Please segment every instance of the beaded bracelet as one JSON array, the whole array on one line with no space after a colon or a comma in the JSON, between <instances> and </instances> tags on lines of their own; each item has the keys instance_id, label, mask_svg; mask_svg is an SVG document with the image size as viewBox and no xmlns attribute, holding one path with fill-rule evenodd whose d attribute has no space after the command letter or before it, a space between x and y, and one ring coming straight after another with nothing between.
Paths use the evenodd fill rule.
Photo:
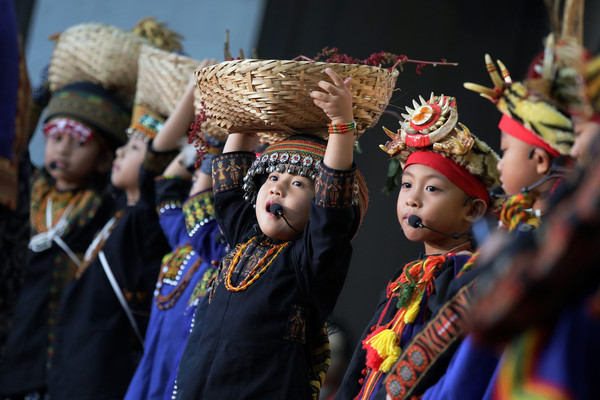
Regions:
<instances>
[{"instance_id":1,"label":"beaded bracelet","mask_svg":"<svg viewBox=\"0 0 600 400\"><path fill-rule=\"evenodd\" d=\"M328 133L331 134L341 134L356 130L356 123L357 122L353 121L352 122L340 124L331 124L333 123L328 124Z\"/></svg>"}]
</instances>

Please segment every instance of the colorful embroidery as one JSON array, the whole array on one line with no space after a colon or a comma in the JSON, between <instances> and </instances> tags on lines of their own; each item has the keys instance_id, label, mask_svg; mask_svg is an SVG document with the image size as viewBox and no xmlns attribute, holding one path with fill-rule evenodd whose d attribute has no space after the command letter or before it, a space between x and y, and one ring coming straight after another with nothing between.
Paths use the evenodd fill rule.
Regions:
<instances>
[{"instance_id":1,"label":"colorful embroidery","mask_svg":"<svg viewBox=\"0 0 600 400\"><path fill-rule=\"evenodd\" d=\"M154 300L157 307L162 310L171 308L177 301L202 263L202 259L198 258L190 265L190 261L196 254L192 247L188 243L179 247L173 252L164 257L154 293ZM175 286L168 294L162 295L161 291L164 286Z\"/></svg>"},{"instance_id":2,"label":"colorful embroidery","mask_svg":"<svg viewBox=\"0 0 600 400\"><path fill-rule=\"evenodd\" d=\"M242 187L243 181L241 178L245 176L254 159L254 155L252 153L248 154L232 153L228 153L217 156L213 161L213 171L214 193L218 193Z\"/></svg>"},{"instance_id":3,"label":"colorful embroidery","mask_svg":"<svg viewBox=\"0 0 600 400\"><path fill-rule=\"evenodd\" d=\"M219 261L213 260L207 268L203 275L194 288L192 293L188 302L188 307L193 305L197 305L198 300L202 299L208 292L209 289L212 285L216 277L219 264Z\"/></svg>"},{"instance_id":4,"label":"colorful embroidery","mask_svg":"<svg viewBox=\"0 0 600 400\"><path fill-rule=\"evenodd\" d=\"M333 171L320 167L318 176L315 181L315 202L320 206L325 207L344 208L359 204L359 199L355 194L354 179L355 181L355 171Z\"/></svg>"},{"instance_id":5,"label":"colorful embroidery","mask_svg":"<svg viewBox=\"0 0 600 400\"><path fill-rule=\"evenodd\" d=\"M464 330L465 320L472 297L472 286L474 281L460 290L438 313L412 340L406 347L393 370L386 379L386 385L389 396L394 400L407 398L435 363L438 358L455 342L460 339Z\"/></svg>"},{"instance_id":6,"label":"colorful embroidery","mask_svg":"<svg viewBox=\"0 0 600 400\"><path fill-rule=\"evenodd\" d=\"M542 347L546 344L546 334L541 330L534 329L520 336L507 347L502 360L500 370L493 391L493 399L524 399L537 398L563 400L569 400L573 398L566 389L543 379L537 374L536 367L538 365Z\"/></svg>"},{"instance_id":7,"label":"colorful embroidery","mask_svg":"<svg viewBox=\"0 0 600 400\"><path fill-rule=\"evenodd\" d=\"M185 223L188 234L191 237L204 225L215 219L214 200L214 195L212 191L205 191L197 194L189 199L184 203L182 208L185 219Z\"/></svg>"},{"instance_id":8,"label":"colorful embroidery","mask_svg":"<svg viewBox=\"0 0 600 400\"><path fill-rule=\"evenodd\" d=\"M306 342L306 327L307 323L306 320L304 307L297 305L292 304L291 307L287 322L285 331L284 340L290 341L298 343L305 344Z\"/></svg>"}]
</instances>

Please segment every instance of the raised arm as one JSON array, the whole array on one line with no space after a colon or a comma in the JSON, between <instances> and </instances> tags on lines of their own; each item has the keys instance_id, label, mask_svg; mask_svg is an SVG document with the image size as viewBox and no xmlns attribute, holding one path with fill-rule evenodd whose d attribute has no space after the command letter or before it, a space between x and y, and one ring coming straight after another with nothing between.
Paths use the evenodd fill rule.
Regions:
<instances>
[{"instance_id":1,"label":"raised arm","mask_svg":"<svg viewBox=\"0 0 600 400\"><path fill-rule=\"evenodd\" d=\"M192 76L181 99L163 127L152 142L152 146L155 151L168 151L173 150L179 147L179 139L185 137L191 124L194 122L195 114L193 103L194 99L195 80ZM213 59L206 59L201 62L198 68L203 68L217 62Z\"/></svg>"},{"instance_id":2,"label":"raised arm","mask_svg":"<svg viewBox=\"0 0 600 400\"><path fill-rule=\"evenodd\" d=\"M347 170L351 168L353 163L353 149L355 134L352 104L352 94L350 90L351 84L351 78L342 79L335 71L328 68L324 71L331 79L333 83L325 81L320 81L318 86L326 92L316 91L311 92L314 104L323 109L326 114L330 118L333 130L338 131L345 131L342 133L330 133L326 150L323 162L327 167L338 170Z\"/></svg>"}]
</instances>

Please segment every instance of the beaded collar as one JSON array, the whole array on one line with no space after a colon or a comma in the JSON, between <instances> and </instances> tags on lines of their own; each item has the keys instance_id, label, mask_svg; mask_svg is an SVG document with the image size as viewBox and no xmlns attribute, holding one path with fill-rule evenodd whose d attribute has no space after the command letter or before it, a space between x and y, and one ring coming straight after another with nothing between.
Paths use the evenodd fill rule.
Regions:
<instances>
[{"instance_id":1,"label":"beaded collar","mask_svg":"<svg viewBox=\"0 0 600 400\"><path fill-rule=\"evenodd\" d=\"M188 243L179 247L172 253L164 257L154 293L154 301L157 307L161 310L172 308L188 285L193 275L195 274L202 262L202 258L198 257L192 262L191 260L198 255ZM162 294L161 289L166 286L175 286L168 294Z\"/></svg>"}]
</instances>

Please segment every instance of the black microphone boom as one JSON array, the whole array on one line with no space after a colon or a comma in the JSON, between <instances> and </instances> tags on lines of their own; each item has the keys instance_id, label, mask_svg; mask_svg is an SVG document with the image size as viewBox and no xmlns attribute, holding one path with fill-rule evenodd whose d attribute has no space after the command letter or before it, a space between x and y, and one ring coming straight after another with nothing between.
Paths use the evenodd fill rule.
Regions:
<instances>
[{"instance_id":1,"label":"black microphone boom","mask_svg":"<svg viewBox=\"0 0 600 400\"><path fill-rule=\"evenodd\" d=\"M450 237L454 239L458 239L464 236L468 236L468 231L461 233L454 232L451 234L449 234L442 232L430 227L424 225L421 218L415 215L410 215L408 219L408 223L411 227L416 228L425 228L445 236Z\"/></svg>"},{"instance_id":2,"label":"black microphone boom","mask_svg":"<svg viewBox=\"0 0 600 400\"><path fill-rule=\"evenodd\" d=\"M56 162L53 161L48 164L48 166L49 168L55 170L53 169L57 169L58 166Z\"/></svg>"}]
</instances>

